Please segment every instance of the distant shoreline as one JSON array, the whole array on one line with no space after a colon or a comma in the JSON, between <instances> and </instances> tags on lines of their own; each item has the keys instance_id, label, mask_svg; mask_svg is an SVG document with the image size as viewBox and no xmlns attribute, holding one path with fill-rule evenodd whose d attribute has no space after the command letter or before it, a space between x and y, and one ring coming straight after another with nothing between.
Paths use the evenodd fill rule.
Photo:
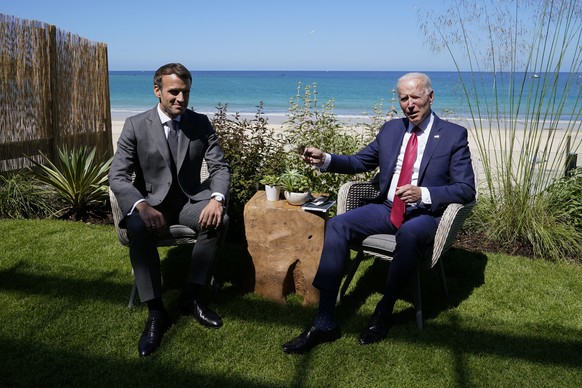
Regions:
<instances>
[{"instance_id":1,"label":"distant shoreline","mask_svg":"<svg viewBox=\"0 0 582 388\"><path fill-rule=\"evenodd\" d=\"M360 126L370 122L371 117L364 115L357 115L335 114L335 116L342 125L351 126ZM262 117L264 117L269 125L282 125L288 118L288 113L263 113ZM124 122L126 118L140 113L148 109L142 110L111 110L112 122L119 121ZM473 127L471 117L458 116L444 117L436 113L440 118L463 126L469 128ZM228 117L233 118L238 113L240 117L249 120L254 119L256 112L228 112ZM566 129L568 125L571 121L561 119L555 129L562 130ZM216 111L209 112L205 111L200 111L197 113L205 114L211 119L216 113ZM517 120L517 124L518 129L523 129L524 120ZM483 122L488 122L491 120L483 119Z\"/></svg>"}]
</instances>

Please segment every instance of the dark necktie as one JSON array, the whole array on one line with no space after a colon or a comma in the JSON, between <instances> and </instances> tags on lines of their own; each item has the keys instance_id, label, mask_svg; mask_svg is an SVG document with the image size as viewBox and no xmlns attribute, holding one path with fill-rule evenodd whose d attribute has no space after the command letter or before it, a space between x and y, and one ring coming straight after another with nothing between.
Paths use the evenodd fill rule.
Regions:
<instances>
[{"instance_id":1,"label":"dark necktie","mask_svg":"<svg viewBox=\"0 0 582 388\"><path fill-rule=\"evenodd\" d=\"M179 122L175 121L176 120L172 120L167 122L167 126L168 125L170 129L167 140L174 162L175 166L177 166L177 159L178 137L178 132L177 134L178 126Z\"/></svg>"},{"instance_id":2,"label":"dark necktie","mask_svg":"<svg viewBox=\"0 0 582 388\"><path fill-rule=\"evenodd\" d=\"M411 182L413 167L416 159L418 146L417 135L418 127L414 127L411 136L408 141L405 151L402 167L398 181L397 187L412 183ZM390 220L396 228L399 228L403 222L406 204L396 195L394 197Z\"/></svg>"}]
</instances>

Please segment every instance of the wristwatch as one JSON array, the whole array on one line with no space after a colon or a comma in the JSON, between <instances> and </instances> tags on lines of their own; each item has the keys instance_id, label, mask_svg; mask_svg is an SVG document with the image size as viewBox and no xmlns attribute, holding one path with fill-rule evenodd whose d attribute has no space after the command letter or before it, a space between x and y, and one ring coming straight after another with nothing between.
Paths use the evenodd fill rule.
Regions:
<instances>
[{"instance_id":1,"label":"wristwatch","mask_svg":"<svg viewBox=\"0 0 582 388\"><path fill-rule=\"evenodd\" d=\"M224 205L224 201L225 199L223 195L221 194L216 194L211 197L220 203Z\"/></svg>"}]
</instances>

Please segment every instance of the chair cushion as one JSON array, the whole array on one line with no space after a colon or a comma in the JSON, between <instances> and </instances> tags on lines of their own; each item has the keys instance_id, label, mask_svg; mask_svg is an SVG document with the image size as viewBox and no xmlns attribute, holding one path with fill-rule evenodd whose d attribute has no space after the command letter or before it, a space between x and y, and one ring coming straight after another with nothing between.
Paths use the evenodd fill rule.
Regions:
<instances>
[{"instance_id":1,"label":"chair cushion","mask_svg":"<svg viewBox=\"0 0 582 388\"><path fill-rule=\"evenodd\" d=\"M170 228L170 233L173 238L184 238L182 237L196 238L197 234L195 231L188 227L183 225L171 225Z\"/></svg>"},{"instance_id":2,"label":"chair cushion","mask_svg":"<svg viewBox=\"0 0 582 388\"><path fill-rule=\"evenodd\" d=\"M370 236L363 240L362 245L362 249L367 253L378 253L383 254L390 253L394 252L396 245L395 235L389 234L376 234Z\"/></svg>"},{"instance_id":3,"label":"chair cushion","mask_svg":"<svg viewBox=\"0 0 582 388\"><path fill-rule=\"evenodd\" d=\"M197 233L190 228L183 225L171 225L168 233L156 240L158 246L170 246L186 244L195 244L197 237Z\"/></svg>"}]
</instances>

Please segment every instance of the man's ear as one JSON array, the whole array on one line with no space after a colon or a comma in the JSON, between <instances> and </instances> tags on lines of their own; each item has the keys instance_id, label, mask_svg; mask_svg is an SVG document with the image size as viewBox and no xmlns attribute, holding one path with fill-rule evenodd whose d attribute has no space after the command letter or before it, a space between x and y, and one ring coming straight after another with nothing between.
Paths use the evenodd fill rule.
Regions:
<instances>
[{"instance_id":1,"label":"man's ear","mask_svg":"<svg viewBox=\"0 0 582 388\"><path fill-rule=\"evenodd\" d=\"M159 85L154 85L154 94L155 94L157 98L161 98L161 89L157 86Z\"/></svg>"}]
</instances>

